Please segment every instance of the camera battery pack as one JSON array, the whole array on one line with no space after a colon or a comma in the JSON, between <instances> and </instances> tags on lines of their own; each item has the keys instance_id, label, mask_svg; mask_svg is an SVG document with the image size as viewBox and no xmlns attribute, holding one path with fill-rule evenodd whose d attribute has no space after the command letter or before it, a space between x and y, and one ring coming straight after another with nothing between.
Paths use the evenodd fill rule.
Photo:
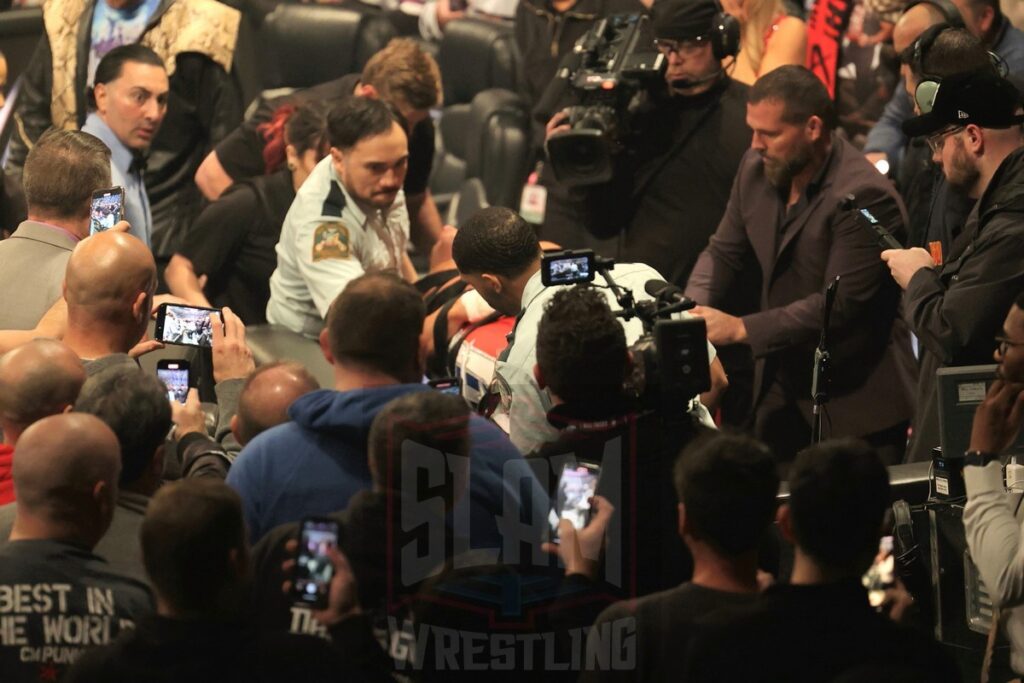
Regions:
<instances>
[{"instance_id":1,"label":"camera battery pack","mask_svg":"<svg viewBox=\"0 0 1024 683\"><path fill-rule=\"evenodd\" d=\"M935 496L938 500L951 501L964 498L966 494L963 471L965 461L963 455L953 456L945 456L940 447L932 450L933 470L932 477L933 477Z\"/></svg>"}]
</instances>

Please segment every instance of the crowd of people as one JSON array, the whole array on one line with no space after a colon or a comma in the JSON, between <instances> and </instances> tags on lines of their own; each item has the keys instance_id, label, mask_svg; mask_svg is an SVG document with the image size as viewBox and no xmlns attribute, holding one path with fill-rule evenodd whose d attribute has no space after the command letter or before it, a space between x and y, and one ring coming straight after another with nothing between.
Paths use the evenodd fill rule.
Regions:
<instances>
[{"instance_id":1,"label":"crowd of people","mask_svg":"<svg viewBox=\"0 0 1024 683\"><path fill-rule=\"evenodd\" d=\"M47 0L40 42L0 112L8 123L0 217L0 679L6 681L465 680L642 681L1007 681L1024 674L1024 532L1013 497L1024 404L1024 37L994 0L856 0L839 9L779 0L433 0L358 6L387 18L398 35L351 75L243 103L238 72L243 24L269 8L204 0ZM524 155L523 207L487 206L447 226L431 183L446 125L438 43L461 20L505 25L515 45ZM927 592L906 567L869 603L865 574L893 561L890 467L933 460L961 470L966 495L952 507L980 581L996 609L986 652L937 642ZM958 400L976 407L967 453L951 453L940 428L939 370L970 366L991 376ZM581 96L586 50L634 50L627 61L655 65L646 79L599 80L630 95ZM489 352L483 383L461 353L481 331L505 340ZM627 44L601 19L622 13L639 37ZM165 383L151 367L156 355L181 363ZM323 356L318 364L290 358L298 349ZM257 349L254 333L286 342Z\"/></svg>"}]
</instances>

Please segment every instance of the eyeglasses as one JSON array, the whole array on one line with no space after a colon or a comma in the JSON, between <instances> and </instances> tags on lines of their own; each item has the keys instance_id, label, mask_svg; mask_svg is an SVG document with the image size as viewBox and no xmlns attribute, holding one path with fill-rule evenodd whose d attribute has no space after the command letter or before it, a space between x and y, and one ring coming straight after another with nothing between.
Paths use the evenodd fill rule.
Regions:
<instances>
[{"instance_id":1,"label":"eyeglasses","mask_svg":"<svg viewBox=\"0 0 1024 683\"><path fill-rule=\"evenodd\" d=\"M1024 346L1024 341L1015 341L1002 336L994 338L998 345L997 349L1000 356L1004 356L1010 346L1011 347Z\"/></svg>"},{"instance_id":2,"label":"eyeglasses","mask_svg":"<svg viewBox=\"0 0 1024 683\"><path fill-rule=\"evenodd\" d=\"M708 44L708 36L698 36L694 38L682 40L664 39L655 39L654 42L656 48L667 57L673 52L682 56L692 56Z\"/></svg>"},{"instance_id":3,"label":"eyeglasses","mask_svg":"<svg viewBox=\"0 0 1024 683\"><path fill-rule=\"evenodd\" d=\"M945 139L951 135L955 134L964 130L964 126L954 126L927 137L927 143L933 154L939 153L944 145Z\"/></svg>"}]
</instances>

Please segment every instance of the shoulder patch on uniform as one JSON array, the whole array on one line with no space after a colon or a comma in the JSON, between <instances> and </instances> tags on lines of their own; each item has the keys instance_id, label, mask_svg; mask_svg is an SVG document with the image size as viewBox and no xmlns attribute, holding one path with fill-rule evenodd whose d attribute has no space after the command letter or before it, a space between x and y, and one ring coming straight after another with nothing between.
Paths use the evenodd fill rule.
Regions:
<instances>
[{"instance_id":1,"label":"shoulder patch on uniform","mask_svg":"<svg viewBox=\"0 0 1024 683\"><path fill-rule=\"evenodd\" d=\"M349 238L349 229L342 222L327 222L319 224L314 232L312 252L312 258L313 262L331 259L347 259L350 255Z\"/></svg>"},{"instance_id":2,"label":"shoulder patch on uniform","mask_svg":"<svg viewBox=\"0 0 1024 683\"><path fill-rule=\"evenodd\" d=\"M329 192L324 202L321 213L322 216L341 217L346 204L346 199L343 191L339 184L332 180L330 184Z\"/></svg>"}]
</instances>

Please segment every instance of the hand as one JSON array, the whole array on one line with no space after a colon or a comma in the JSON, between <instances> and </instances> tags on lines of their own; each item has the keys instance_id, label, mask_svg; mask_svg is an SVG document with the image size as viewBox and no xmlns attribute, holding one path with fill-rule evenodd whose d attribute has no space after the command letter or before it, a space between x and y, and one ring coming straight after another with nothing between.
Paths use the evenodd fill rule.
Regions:
<instances>
[{"instance_id":1,"label":"hand","mask_svg":"<svg viewBox=\"0 0 1024 683\"><path fill-rule=\"evenodd\" d=\"M707 340L716 345L725 345L744 342L747 338L747 331L741 318L727 314L717 309L704 306L697 306L689 311L692 315L705 319L707 329Z\"/></svg>"},{"instance_id":2,"label":"hand","mask_svg":"<svg viewBox=\"0 0 1024 683\"><path fill-rule=\"evenodd\" d=\"M922 268L934 268L935 264L930 253L922 248L916 247L908 249L888 249L881 252L881 258L889 266L892 276L902 289L906 289L913 276Z\"/></svg>"},{"instance_id":3,"label":"hand","mask_svg":"<svg viewBox=\"0 0 1024 683\"><path fill-rule=\"evenodd\" d=\"M312 616L322 624L328 627L338 623L344 619L361 613L358 597L355 575L345 555L333 546L328 551L328 557L332 563L334 571L329 590L327 607L323 610L313 611ZM294 557L298 548L298 540L292 539L285 543L285 551L292 558ZM282 562L282 573L290 577L296 564L294 559L289 559ZM291 579L282 583L282 591L288 596L291 592Z\"/></svg>"},{"instance_id":4,"label":"hand","mask_svg":"<svg viewBox=\"0 0 1024 683\"><path fill-rule=\"evenodd\" d=\"M909 611L914 605L915 601L914 597L907 589L899 577L896 577L894 585L884 591L884 599L880 606L880 610L888 615L891 620L898 623L902 622Z\"/></svg>"},{"instance_id":5,"label":"hand","mask_svg":"<svg viewBox=\"0 0 1024 683\"><path fill-rule=\"evenodd\" d=\"M1024 416L1024 384L1008 382L1001 378L994 381L985 398L976 410L973 422L969 449L983 452L1000 453L1012 444L1020 430Z\"/></svg>"},{"instance_id":6,"label":"hand","mask_svg":"<svg viewBox=\"0 0 1024 683\"><path fill-rule=\"evenodd\" d=\"M877 170L879 162L884 161L887 169L889 167L889 163L887 154L883 152L869 152L865 154L866 158Z\"/></svg>"},{"instance_id":7,"label":"hand","mask_svg":"<svg viewBox=\"0 0 1024 683\"><path fill-rule=\"evenodd\" d=\"M568 123L569 115L568 110L564 109L555 114L548 122L545 129L545 141L551 138L554 134L562 132L568 131L572 128Z\"/></svg>"},{"instance_id":8,"label":"hand","mask_svg":"<svg viewBox=\"0 0 1024 683\"><path fill-rule=\"evenodd\" d=\"M148 353L164 348L164 344L160 341L149 339L148 336L144 336L139 342L128 351L128 355L133 358L137 358Z\"/></svg>"},{"instance_id":9,"label":"hand","mask_svg":"<svg viewBox=\"0 0 1024 683\"><path fill-rule=\"evenodd\" d=\"M759 592L763 592L774 585L776 581L774 575L765 571L758 569L756 573L756 578L757 588Z\"/></svg>"},{"instance_id":10,"label":"hand","mask_svg":"<svg viewBox=\"0 0 1024 683\"><path fill-rule=\"evenodd\" d=\"M206 424L205 415L200 402L197 389L192 388L188 391L186 402L182 404L176 401L171 400L172 414L172 421L175 425L174 436L177 441L187 434L194 433L206 434Z\"/></svg>"},{"instance_id":11,"label":"hand","mask_svg":"<svg viewBox=\"0 0 1024 683\"><path fill-rule=\"evenodd\" d=\"M121 220L113 226L106 231L111 232L115 232L128 233L130 230L130 224L125 220Z\"/></svg>"},{"instance_id":12,"label":"hand","mask_svg":"<svg viewBox=\"0 0 1024 683\"><path fill-rule=\"evenodd\" d=\"M579 574L595 579L598 572L598 561L606 532L615 509L607 499L601 496L595 496L590 499L592 514L590 521L583 529L578 530L566 519L560 521L558 531L560 544L546 543L541 547L545 552L559 556L564 565L566 575Z\"/></svg>"},{"instance_id":13,"label":"hand","mask_svg":"<svg viewBox=\"0 0 1024 683\"><path fill-rule=\"evenodd\" d=\"M213 371L216 384L229 379L244 379L256 368L252 353L245 341L245 326L239 317L232 312L230 308L226 307L222 309L223 327L216 314L211 314Z\"/></svg>"}]
</instances>

